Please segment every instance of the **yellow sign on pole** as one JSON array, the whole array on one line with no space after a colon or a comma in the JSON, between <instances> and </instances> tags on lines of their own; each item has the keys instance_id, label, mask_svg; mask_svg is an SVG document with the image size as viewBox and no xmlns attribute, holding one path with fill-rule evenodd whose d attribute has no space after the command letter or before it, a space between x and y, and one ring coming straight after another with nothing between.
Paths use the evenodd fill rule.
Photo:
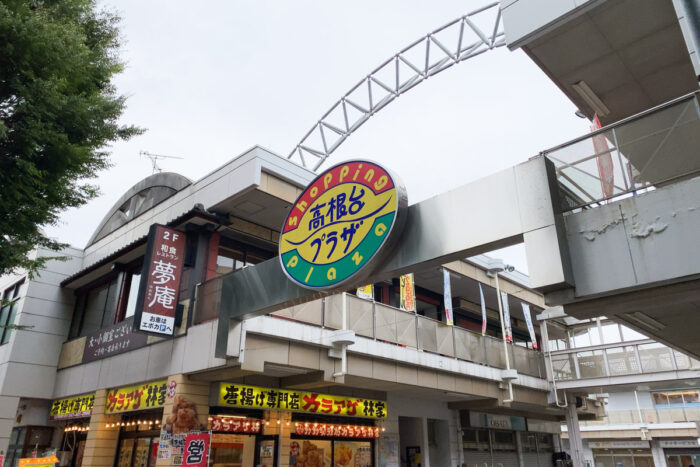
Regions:
<instances>
[{"instance_id":1,"label":"yellow sign on pole","mask_svg":"<svg viewBox=\"0 0 700 467\"><path fill-rule=\"evenodd\" d=\"M390 235L396 226L403 226L399 218L407 203L404 186L381 166L368 161L348 161L328 169L311 182L293 205L282 227L279 245L279 255L282 267L289 279L301 286L317 290L332 289L361 276L361 271L368 273L376 263L373 259L378 258L381 251L395 236Z\"/></svg>"}]
</instances>

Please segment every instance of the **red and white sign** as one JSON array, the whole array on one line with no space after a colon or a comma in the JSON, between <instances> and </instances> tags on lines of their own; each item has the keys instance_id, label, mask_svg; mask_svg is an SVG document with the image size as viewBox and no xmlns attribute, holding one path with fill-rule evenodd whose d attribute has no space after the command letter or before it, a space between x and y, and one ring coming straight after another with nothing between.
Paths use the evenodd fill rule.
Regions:
<instances>
[{"instance_id":1,"label":"red and white sign","mask_svg":"<svg viewBox=\"0 0 700 467\"><path fill-rule=\"evenodd\" d=\"M176 394L177 383L173 380L170 380L167 385L167 390L166 394L168 398L173 398Z\"/></svg>"},{"instance_id":2,"label":"red and white sign","mask_svg":"<svg viewBox=\"0 0 700 467\"><path fill-rule=\"evenodd\" d=\"M147 273L142 276L140 294L135 322L135 330L165 335L173 335L175 326L175 317L178 300L178 294L184 260L186 238L184 233L159 225L152 225L149 237L145 269Z\"/></svg>"},{"instance_id":3,"label":"red and white sign","mask_svg":"<svg viewBox=\"0 0 700 467\"><path fill-rule=\"evenodd\" d=\"M379 427L367 426L346 425L319 423L295 423L295 433L298 435L308 436L331 437L358 438L379 438Z\"/></svg>"},{"instance_id":4,"label":"red and white sign","mask_svg":"<svg viewBox=\"0 0 700 467\"><path fill-rule=\"evenodd\" d=\"M184 446L182 461L182 467L207 467L210 447L211 437L210 433L206 432L202 433L191 433L186 435Z\"/></svg>"},{"instance_id":5,"label":"red and white sign","mask_svg":"<svg viewBox=\"0 0 700 467\"><path fill-rule=\"evenodd\" d=\"M262 425L261 420L256 419L233 417L213 416L211 419L211 430L216 432L239 433L259 433Z\"/></svg>"}]
</instances>

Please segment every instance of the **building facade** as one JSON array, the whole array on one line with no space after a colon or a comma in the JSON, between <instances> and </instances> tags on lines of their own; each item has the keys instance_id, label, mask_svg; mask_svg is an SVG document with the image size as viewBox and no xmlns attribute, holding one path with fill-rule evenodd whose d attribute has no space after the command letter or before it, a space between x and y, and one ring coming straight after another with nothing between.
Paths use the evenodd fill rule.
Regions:
<instances>
[{"instance_id":1,"label":"building facade","mask_svg":"<svg viewBox=\"0 0 700 467\"><path fill-rule=\"evenodd\" d=\"M65 250L68 261L51 261L32 279L21 274L1 279L7 304L0 314L5 323L21 327L5 330L2 343L2 447L7 465L17 466L19 459L56 451L61 466L137 466L180 465L187 433L212 432L209 465L325 466L474 465L551 465L553 452L560 451L559 426L564 411L548 403L549 386L542 353L533 348L542 343L538 332L533 343L522 304L538 314L544 307L541 295L529 288L526 277L516 272L490 272L491 259L480 256L414 271L415 310L402 309L400 277L374 282L370 296L358 297L355 289L294 304L220 328L222 310L228 293L254 293L256 285L228 291L228 275L243 269L254 269L277 259L280 225L301 191L315 175L263 149L256 147L195 182L175 174L154 174L128 190L101 221L86 248ZM165 280L172 271L144 269L149 254L178 255L177 251L153 247L148 238L155 224L185 237L177 291L170 305L176 310L171 338L141 331L133 326L147 300L139 303L143 274ZM503 345L496 286L510 312L513 343ZM446 323L444 278L449 276L454 325ZM594 411L582 411L582 417L595 416ZM217 350L222 334L225 350Z\"/></svg>"}]
</instances>

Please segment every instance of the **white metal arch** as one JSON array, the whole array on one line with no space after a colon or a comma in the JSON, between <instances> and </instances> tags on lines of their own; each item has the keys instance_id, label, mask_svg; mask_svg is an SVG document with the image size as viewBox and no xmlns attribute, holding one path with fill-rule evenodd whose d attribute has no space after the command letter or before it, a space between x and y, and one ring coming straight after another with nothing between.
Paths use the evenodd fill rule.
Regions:
<instances>
[{"instance_id":1,"label":"white metal arch","mask_svg":"<svg viewBox=\"0 0 700 467\"><path fill-rule=\"evenodd\" d=\"M430 77L460 62L505 45L505 40L501 22L501 13L499 3L495 2L471 12L441 27L412 43L387 60L359 82L329 109L302 139L286 158L291 159L296 157L301 165L316 171L335 150L356 130L374 114L399 96ZM458 39L454 47L447 46L438 38L451 35ZM483 22L490 26L484 33ZM482 23L482 27L477 26L477 22Z\"/></svg>"}]
</instances>

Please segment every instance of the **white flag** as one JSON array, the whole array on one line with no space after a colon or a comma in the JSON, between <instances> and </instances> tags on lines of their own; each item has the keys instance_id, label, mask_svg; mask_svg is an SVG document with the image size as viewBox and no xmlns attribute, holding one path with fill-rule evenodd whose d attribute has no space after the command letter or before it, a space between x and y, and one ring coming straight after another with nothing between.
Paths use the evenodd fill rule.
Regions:
<instances>
[{"instance_id":1,"label":"white flag","mask_svg":"<svg viewBox=\"0 0 700 467\"><path fill-rule=\"evenodd\" d=\"M532 344L534 350L538 350L538 346L536 336L531 317L530 308L529 304L521 302L522 308L526 323L530 336Z\"/></svg>"},{"instance_id":2,"label":"white flag","mask_svg":"<svg viewBox=\"0 0 700 467\"><path fill-rule=\"evenodd\" d=\"M481 283L479 283L479 290L481 307L482 315L482 336L486 335L487 322L487 318L485 302Z\"/></svg>"},{"instance_id":3,"label":"white flag","mask_svg":"<svg viewBox=\"0 0 700 467\"><path fill-rule=\"evenodd\" d=\"M443 268L444 294L444 301L446 324L450 326L454 325L453 315L453 311L451 291L450 274L448 270Z\"/></svg>"},{"instance_id":4,"label":"white flag","mask_svg":"<svg viewBox=\"0 0 700 467\"><path fill-rule=\"evenodd\" d=\"M503 313L503 322L505 330L505 338L506 342L513 342L509 307L508 296L505 292L501 292L501 298Z\"/></svg>"}]
</instances>

